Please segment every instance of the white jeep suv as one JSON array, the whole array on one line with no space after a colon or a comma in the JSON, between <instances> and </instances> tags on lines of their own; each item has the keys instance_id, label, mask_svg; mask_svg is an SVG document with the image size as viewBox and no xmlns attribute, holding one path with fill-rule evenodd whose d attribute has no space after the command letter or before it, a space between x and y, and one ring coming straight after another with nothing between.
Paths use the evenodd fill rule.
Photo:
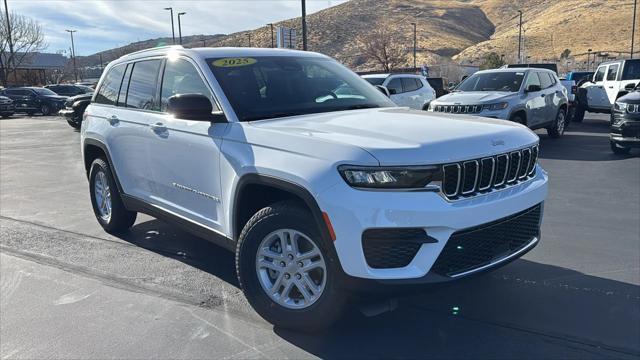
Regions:
<instances>
[{"instance_id":1,"label":"white jeep suv","mask_svg":"<svg viewBox=\"0 0 640 360\"><path fill-rule=\"evenodd\" d=\"M233 48L185 49L178 46L152 49L130 54L108 64L81 127L81 143L95 217L107 232L123 232L133 225L138 211L166 220L234 252L239 283L253 308L268 321L283 327L311 330L327 326L339 317L351 293L380 284L430 283L453 280L507 263L534 247L539 240L543 201L547 194L547 174L537 165L538 137L526 127L512 122L461 115L429 113L396 107L387 97L342 65L322 54L285 50Z\"/></svg>"},{"instance_id":2,"label":"white jeep suv","mask_svg":"<svg viewBox=\"0 0 640 360\"><path fill-rule=\"evenodd\" d=\"M375 86L383 86L389 93L390 98L397 106L404 106L419 110L427 110L431 101L436 98L436 92L431 86L424 76L412 74L370 74L362 76L365 80Z\"/></svg>"}]
</instances>

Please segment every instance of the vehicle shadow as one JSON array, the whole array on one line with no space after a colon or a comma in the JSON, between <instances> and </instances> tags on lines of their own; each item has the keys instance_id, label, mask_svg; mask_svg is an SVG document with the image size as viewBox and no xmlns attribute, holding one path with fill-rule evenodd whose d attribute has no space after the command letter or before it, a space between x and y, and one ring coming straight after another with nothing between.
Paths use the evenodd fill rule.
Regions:
<instances>
[{"instance_id":1,"label":"vehicle shadow","mask_svg":"<svg viewBox=\"0 0 640 360\"><path fill-rule=\"evenodd\" d=\"M329 329L320 333L307 334L277 328L273 331L284 340L320 358L422 358L429 357L452 358L537 358L560 357L601 358L606 357L635 358L640 352L640 286L589 275L560 267L520 259L494 272L450 284L444 287L425 287L407 294L390 287L389 297L404 293L396 310L371 317L364 317L357 306L352 307L341 321ZM210 274L236 287L234 254L206 240L193 236L159 220L152 219L135 225L129 233L121 236L123 240L158 254L172 258Z\"/></svg>"},{"instance_id":2,"label":"vehicle shadow","mask_svg":"<svg viewBox=\"0 0 640 360\"><path fill-rule=\"evenodd\" d=\"M630 155L616 155L611 151L609 141L609 122L602 120L586 118L582 123L571 123L561 138L553 139L547 136L545 130L537 131L540 136L540 158L545 159L589 161L610 161L623 160L631 157L638 156L639 152L633 150Z\"/></svg>"}]
</instances>

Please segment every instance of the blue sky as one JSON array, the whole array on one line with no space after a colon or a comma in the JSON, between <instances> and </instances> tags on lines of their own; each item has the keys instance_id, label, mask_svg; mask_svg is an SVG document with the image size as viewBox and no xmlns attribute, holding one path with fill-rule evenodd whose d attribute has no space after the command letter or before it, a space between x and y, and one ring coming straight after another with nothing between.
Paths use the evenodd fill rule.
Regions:
<instances>
[{"instance_id":1,"label":"blue sky","mask_svg":"<svg viewBox=\"0 0 640 360\"><path fill-rule=\"evenodd\" d=\"M69 35L64 29L78 30L74 35L77 56L87 55L140 40L171 35L170 12L162 9L166 7L174 7L174 17L179 10L188 13L181 17L183 35L227 33L256 28L272 22L300 16L301 4L300 0L159 0L29 0L7 0L9 10L35 19L43 25L49 52L70 49ZM307 0L307 14L345 2L337 0Z\"/></svg>"}]
</instances>

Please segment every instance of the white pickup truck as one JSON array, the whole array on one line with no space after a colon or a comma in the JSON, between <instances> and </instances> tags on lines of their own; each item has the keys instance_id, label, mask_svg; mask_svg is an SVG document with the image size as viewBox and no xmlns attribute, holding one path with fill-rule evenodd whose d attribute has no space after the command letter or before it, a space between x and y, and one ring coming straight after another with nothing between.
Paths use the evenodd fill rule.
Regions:
<instances>
[{"instance_id":1,"label":"white pickup truck","mask_svg":"<svg viewBox=\"0 0 640 360\"><path fill-rule=\"evenodd\" d=\"M640 81L640 59L628 59L626 60L619 60L602 63L599 65L591 81L585 83L578 89L576 97L577 101L577 107L573 120L579 122L583 120L585 111L600 113L610 113L612 106L616 99L632 91Z\"/></svg>"}]
</instances>

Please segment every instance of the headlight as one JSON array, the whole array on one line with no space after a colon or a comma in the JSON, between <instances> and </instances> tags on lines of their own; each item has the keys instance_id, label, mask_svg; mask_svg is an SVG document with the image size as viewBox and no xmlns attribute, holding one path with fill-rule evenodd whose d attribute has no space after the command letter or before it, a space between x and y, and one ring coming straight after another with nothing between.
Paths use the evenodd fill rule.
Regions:
<instances>
[{"instance_id":1,"label":"headlight","mask_svg":"<svg viewBox=\"0 0 640 360\"><path fill-rule=\"evenodd\" d=\"M500 102L502 103L488 104L483 105L483 110L487 110L494 111L506 109L509 105L507 102Z\"/></svg>"},{"instance_id":2,"label":"headlight","mask_svg":"<svg viewBox=\"0 0 640 360\"><path fill-rule=\"evenodd\" d=\"M627 109L629 104L620 102L615 102L614 109L621 112L625 112Z\"/></svg>"},{"instance_id":3,"label":"headlight","mask_svg":"<svg viewBox=\"0 0 640 360\"><path fill-rule=\"evenodd\" d=\"M73 108L79 107L82 103L84 101L80 100L77 100L79 101L75 101L72 105L72 109Z\"/></svg>"},{"instance_id":4,"label":"headlight","mask_svg":"<svg viewBox=\"0 0 640 360\"><path fill-rule=\"evenodd\" d=\"M380 189L385 189L424 190L435 191L439 190L439 183L441 180L441 172L439 167L433 166L409 167L370 167L348 166L340 166L338 169L344 180L351 186L357 188Z\"/></svg>"}]
</instances>

